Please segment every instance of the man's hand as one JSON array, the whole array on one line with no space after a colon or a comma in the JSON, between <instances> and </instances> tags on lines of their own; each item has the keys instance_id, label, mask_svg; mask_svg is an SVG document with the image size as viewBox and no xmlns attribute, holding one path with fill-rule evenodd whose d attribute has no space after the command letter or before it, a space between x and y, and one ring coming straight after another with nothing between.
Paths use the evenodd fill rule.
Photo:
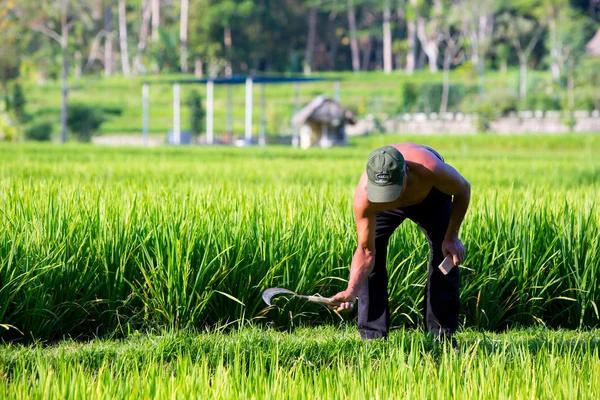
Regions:
<instances>
[{"instance_id":1,"label":"man's hand","mask_svg":"<svg viewBox=\"0 0 600 400\"><path fill-rule=\"evenodd\" d=\"M444 257L448 254L451 254L453 258L453 262L456 267L458 265L464 262L465 256L465 248L461 241L457 236L453 236L453 237L445 239L442 244L442 250Z\"/></svg>"},{"instance_id":2,"label":"man's hand","mask_svg":"<svg viewBox=\"0 0 600 400\"><path fill-rule=\"evenodd\" d=\"M352 293L347 290L338 293L331 298L332 301L340 302L341 304L338 306L331 306L332 309L339 312L344 312L352 310L356 300L357 295Z\"/></svg>"}]
</instances>

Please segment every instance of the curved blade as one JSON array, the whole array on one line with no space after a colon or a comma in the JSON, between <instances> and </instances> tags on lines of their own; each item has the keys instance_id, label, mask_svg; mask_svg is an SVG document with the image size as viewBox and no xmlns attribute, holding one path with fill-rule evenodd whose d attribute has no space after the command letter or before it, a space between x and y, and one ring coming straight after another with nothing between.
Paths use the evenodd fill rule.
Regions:
<instances>
[{"instance_id":1,"label":"curved blade","mask_svg":"<svg viewBox=\"0 0 600 400\"><path fill-rule=\"evenodd\" d=\"M263 299L267 305L272 306L271 301L273 297L278 295L285 294L296 295L296 293L290 290L281 288L270 288L265 290L262 294Z\"/></svg>"}]
</instances>

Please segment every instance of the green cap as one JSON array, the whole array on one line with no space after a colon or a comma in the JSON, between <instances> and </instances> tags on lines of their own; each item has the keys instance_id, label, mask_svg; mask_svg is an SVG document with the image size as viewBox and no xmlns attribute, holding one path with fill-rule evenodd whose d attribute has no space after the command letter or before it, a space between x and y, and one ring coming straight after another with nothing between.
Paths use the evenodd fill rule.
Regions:
<instances>
[{"instance_id":1,"label":"green cap","mask_svg":"<svg viewBox=\"0 0 600 400\"><path fill-rule=\"evenodd\" d=\"M406 167L404 158L400 152L393 146L383 146L371 152L367 164L366 170L368 179L367 188L368 200L374 203L381 203L394 201L400 196Z\"/></svg>"}]
</instances>

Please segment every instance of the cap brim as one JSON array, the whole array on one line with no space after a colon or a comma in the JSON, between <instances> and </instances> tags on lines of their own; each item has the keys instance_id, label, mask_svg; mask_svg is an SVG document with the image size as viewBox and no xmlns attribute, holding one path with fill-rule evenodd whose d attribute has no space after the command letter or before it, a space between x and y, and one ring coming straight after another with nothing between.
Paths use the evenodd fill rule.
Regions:
<instances>
[{"instance_id":1,"label":"cap brim","mask_svg":"<svg viewBox=\"0 0 600 400\"><path fill-rule=\"evenodd\" d=\"M402 184L394 184L383 186L374 185L369 180L367 183L367 192L369 201L375 203L381 203L392 202L398 199L401 193L402 189Z\"/></svg>"}]
</instances>

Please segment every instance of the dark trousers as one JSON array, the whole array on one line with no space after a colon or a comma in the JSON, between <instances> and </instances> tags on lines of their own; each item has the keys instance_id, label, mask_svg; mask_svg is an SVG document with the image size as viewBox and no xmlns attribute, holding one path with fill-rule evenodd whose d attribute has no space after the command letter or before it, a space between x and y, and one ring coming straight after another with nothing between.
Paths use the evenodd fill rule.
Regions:
<instances>
[{"instance_id":1,"label":"dark trousers","mask_svg":"<svg viewBox=\"0 0 600 400\"><path fill-rule=\"evenodd\" d=\"M433 333L435 337L449 337L457 329L459 312L459 268L453 268L448 275L444 275L438 268L444 257L441 248L448 225L452 207L452 198L433 187L424 201L418 204L376 214L376 248L374 269L361 289L358 296L358 329L363 339L387 337L390 323L388 300L387 248L390 237L397 227L407 218L415 222L424 233L430 248L430 259L423 307L425 330Z\"/></svg>"}]
</instances>

